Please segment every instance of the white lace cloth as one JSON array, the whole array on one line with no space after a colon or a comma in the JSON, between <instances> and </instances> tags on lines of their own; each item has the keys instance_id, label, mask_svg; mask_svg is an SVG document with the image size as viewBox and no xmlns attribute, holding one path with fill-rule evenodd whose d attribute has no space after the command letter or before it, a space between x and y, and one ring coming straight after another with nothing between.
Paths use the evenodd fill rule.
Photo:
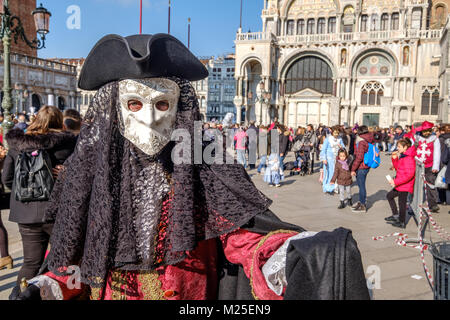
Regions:
<instances>
[{"instance_id":1,"label":"white lace cloth","mask_svg":"<svg viewBox=\"0 0 450 320\"><path fill-rule=\"evenodd\" d=\"M27 281L29 285L34 285L40 288L40 293L42 300L62 300L64 299L62 291L58 282L50 277L44 275L40 275Z\"/></svg>"},{"instance_id":2,"label":"white lace cloth","mask_svg":"<svg viewBox=\"0 0 450 320\"><path fill-rule=\"evenodd\" d=\"M262 268L263 275L269 288L276 294L280 296L282 295L283 287L287 286L287 282L285 270L286 268L286 256L288 247L291 240L296 240L303 239L314 236L318 232L306 231L307 232L300 233L286 240L284 244L272 255Z\"/></svg>"}]
</instances>

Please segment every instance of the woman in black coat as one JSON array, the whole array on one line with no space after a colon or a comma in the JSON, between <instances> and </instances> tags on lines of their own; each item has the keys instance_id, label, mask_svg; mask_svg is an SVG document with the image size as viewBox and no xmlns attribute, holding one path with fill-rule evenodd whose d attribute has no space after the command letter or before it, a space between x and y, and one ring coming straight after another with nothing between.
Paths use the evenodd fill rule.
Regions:
<instances>
[{"instance_id":1,"label":"woman in black coat","mask_svg":"<svg viewBox=\"0 0 450 320\"><path fill-rule=\"evenodd\" d=\"M12 190L10 201L10 210L9 221L18 223L23 245L24 262L17 279L17 284L10 297L11 298L18 294L20 282L22 278L30 279L37 275L45 256L53 225L43 223L43 218L48 202L44 201L23 202L16 200L14 176L16 159L23 151L45 150L49 156L53 173L56 174L55 168L59 168L72 153L76 143L76 137L71 133L63 132L63 114L57 107L45 106L40 109L35 120L28 128L26 133L19 129L14 129L8 132L6 138L9 146L9 150L4 162L2 180L5 185Z\"/></svg>"}]
</instances>

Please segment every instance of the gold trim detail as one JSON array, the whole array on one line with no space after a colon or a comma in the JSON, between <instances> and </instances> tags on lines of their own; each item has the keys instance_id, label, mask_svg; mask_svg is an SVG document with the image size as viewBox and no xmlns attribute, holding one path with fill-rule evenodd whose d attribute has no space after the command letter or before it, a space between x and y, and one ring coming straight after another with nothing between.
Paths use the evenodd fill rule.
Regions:
<instances>
[{"instance_id":1,"label":"gold trim detail","mask_svg":"<svg viewBox=\"0 0 450 320\"><path fill-rule=\"evenodd\" d=\"M100 298L102 288L98 288L90 287L91 292L90 299L91 300L100 300L101 296Z\"/></svg>"},{"instance_id":2,"label":"gold trim detail","mask_svg":"<svg viewBox=\"0 0 450 320\"><path fill-rule=\"evenodd\" d=\"M162 282L158 279L159 273L155 270L150 271L143 271L138 274L138 280L141 285L141 289L143 296L143 300L166 300L164 296L164 292L162 289Z\"/></svg>"},{"instance_id":3,"label":"gold trim detail","mask_svg":"<svg viewBox=\"0 0 450 320\"><path fill-rule=\"evenodd\" d=\"M251 290L252 294L256 301L257 300L262 300L256 294L254 290L253 279L253 275L255 259L256 259L256 254L259 248L261 248L268 239L273 235L283 233L292 234L297 236L298 232L291 230L284 230L280 229L282 230L277 230L269 233L260 240L258 244L253 253L252 264L251 263L250 274L250 282Z\"/></svg>"}]
</instances>

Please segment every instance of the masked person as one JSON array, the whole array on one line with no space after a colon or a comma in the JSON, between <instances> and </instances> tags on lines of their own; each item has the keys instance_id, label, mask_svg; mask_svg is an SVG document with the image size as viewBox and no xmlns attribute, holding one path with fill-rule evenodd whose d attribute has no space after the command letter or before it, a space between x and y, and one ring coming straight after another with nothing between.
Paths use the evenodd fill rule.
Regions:
<instances>
[{"instance_id":1,"label":"masked person","mask_svg":"<svg viewBox=\"0 0 450 320\"><path fill-rule=\"evenodd\" d=\"M334 173L335 165L338 154L339 149L344 148L344 144L342 140L339 136L340 132L339 127L332 127L332 134L327 136L323 144L320 154L320 159L323 163L323 170L324 174L323 181L323 192L333 195L336 190L336 185L330 183L333 177Z\"/></svg>"},{"instance_id":2,"label":"masked person","mask_svg":"<svg viewBox=\"0 0 450 320\"><path fill-rule=\"evenodd\" d=\"M282 222L268 208L272 202L256 189L242 165L199 162L194 156L199 145L202 152L200 115L197 96L190 82L204 79L208 74L204 66L181 42L168 34L123 36L109 35L100 40L88 56L80 74L79 87L86 90L98 90L85 116L74 154L65 164L65 169L60 175L53 191L50 207L45 217L47 221L55 221L51 242L51 249L40 276L28 282L32 285L20 296L25 299L37 290L44 299L72 299L84 294L94 300L133 300L268 299L301 298L314 294L320 298L368 298L362 266L355 242L340 258L353 256L350 277L357 277L358 288L346 289L347 277L341 277L342 294L323 295L318 289L300 294L293 288L281 295L275 293L261 268L287 240L299 235L310 236L313 246L320 246L321 255L326 256L332 241L328 245L306 233L303 228ZM79 271L81 286L69 287L67 280L73 267ZM343 228L332 235L347 242L351 237ZM334 259L322 267L330 270L341 263ZM288 262L282 254L275 257L277 265ZM296 264L301 250L289 260ZM318 269L312 276L317 277L325 273ZM287 272L286 278L298 273ZM334 280L324 277L324 283ZM307 281L300 276L299 283ZM320 283L320 278L311 283Z\"/></svg>"},{"instance_id":3,"label":"masked person","mask_svg":"<svg viewBox=\"0 0 450 320\"><path fill-rule=\"evenodd\" d=\"M441 154L441 148L439 139L433 132L433 123L426 121L424 121L421 126L414 130L418 133L414 136L413 142L416 146L417 152L417 158L424 163L425 169L425 180L432 185L434 185L440 168ZM427 188L427 195L426 193L429 208L433 212L438 212L439 208L437 204L438 198L437 189Z\"/></svg>"}]
</instances>

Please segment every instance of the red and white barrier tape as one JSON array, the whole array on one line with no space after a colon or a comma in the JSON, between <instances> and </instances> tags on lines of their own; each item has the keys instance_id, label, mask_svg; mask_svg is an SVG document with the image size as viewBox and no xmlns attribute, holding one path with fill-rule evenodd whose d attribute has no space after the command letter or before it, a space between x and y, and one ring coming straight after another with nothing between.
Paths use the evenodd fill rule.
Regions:
<instances>
[{"instance_id":1,"label":"red and white barrier tape","mask_svg":"<svg viewBox=\"0 0 450 320\"><path fill-rule=\"evenodd\" d=\"M427 205L419 205L420 211L419 221L418 228L418 233L419 245L415 245L407 244L406 241L408 239L408 235L403 233L398 232L383 236L372 237L373 240L383 240L389 237L398 237L394 240L397 245L408 247L412 247L420 250L420 254L423 266L427 277L432 287L434 287L434 283L432 275L427 266L424 253L428 249L428 245L423 245L422 230L422 223L425 223L425 213L427 213L430 223L433 229L441 238L446 240L450 240L450 233L444 230L444 228L437 224L432 215L432 213L428 206L427 195L427 189L433 185L426 181L424 173L422 176L425 187L425 200L427 203Z\"/></svg>"}]
</instances>

